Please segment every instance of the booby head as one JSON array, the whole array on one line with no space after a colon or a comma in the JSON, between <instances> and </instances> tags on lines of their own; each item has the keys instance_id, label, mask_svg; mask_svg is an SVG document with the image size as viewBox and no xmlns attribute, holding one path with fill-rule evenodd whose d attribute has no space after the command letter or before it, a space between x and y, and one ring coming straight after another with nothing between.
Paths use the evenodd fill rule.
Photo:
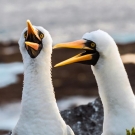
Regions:
<instances>
[{"instance_id":1,"label":"booby head","mask_svg":"<svg viewBox=\"0 0 135 135\"><path fill-rule=\"evenodd\" d=\"M77 55L73 57L55 65L55 67L62 66L73 63L80 63L89 65L93 65L94 66L98 62L100 58L107 57L108 57L110 52L113 48L111 47L114 47L115 48L113 43L115 43L111 37L105 32L101 30L97 30L89 33L85 33L82 38L83 39L72 42L56 44L53 48L53 49L60 48L68 48L79 49L84 50L84 52Z\"/></svg>"},{"instance_id":2,"label":"booby head","mask_svg":"<svg viewBox=\"0 0 135 135\"><path fill-rule=\"evenodd\" d=\"M21 54L22 52L23 57L28 57L32 59L34 59L38 57L39 55L43 55L44 53L42 52L48 53L48 51L51 55L52 51L52 39L48 31L43 28L44 27L38 26L33 26L31 22L29 21L31 20L27 20L27 26L23 31L20 38L18 43L19 43Z\"/></svg>"}]
</instances>

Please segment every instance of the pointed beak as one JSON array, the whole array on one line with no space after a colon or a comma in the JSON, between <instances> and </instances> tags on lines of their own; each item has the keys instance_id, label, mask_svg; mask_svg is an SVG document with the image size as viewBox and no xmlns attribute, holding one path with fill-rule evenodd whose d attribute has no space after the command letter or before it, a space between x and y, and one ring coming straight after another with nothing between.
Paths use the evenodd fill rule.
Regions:
<instances>
[{"instance_id":1,"label":"pointed beak","mask_svg":"<svg viewBox=\"0 0 135 135\"><path fill-rule=\"evenodd\" d=\"M69 64L75 63L78 62L76 63L83 61L91 60L92 59L92 55L90 54L86 54L88 55L81 56L82 54L81 53L77 55L64 61L59 63L54 66L55 67L63 66Z\"/></svg>"},{"instance_id":2,"label":"pointed beak","mask_svg":"<svg viewBox=\"0 0 135 135\"><path fill-rule=\"evenodd\" d=\"M35 27L33 27L31 22L29 21L31 20L27 20L27 26L28 32L27 30L27 35L31 35L31 34L36 36L39 40L41 40L38 35L38 31L33 28Z\"/></svg>"},{"instance_id":3,"label":"pointed beak","mask_svg":"<svg viewBox=\"0 0 135 135\"><path fill-rule=\"evenodd\" d=\"M53 48L53 49L60 48L70 48L79 49L83 49L92 50L92 49L86 46L85 47L86 40L77 40L77 41L65 43L56 44Z\"/></svg>"},{"instance_id":4,"label":"pointed beak","mask_svg":"<svg viewBox=\"0 0 135 135\"><path fill-rule=\"evenodd\" d=\"M25 42L26 45L34 49L34 50L38 50L39 46L39 44L38 43L30 42Z\"/></svg>"},{"instance_id":5,"label":"pointed beak","mask_svg":"<svg viewBox=\"0 0 135 135\"><path fill-rule=\"evenodd\" d=\"M79 63L91 65L95 65L96 64L99 57L99 53L97 52L95 48L96 46L96 44L95 43L91 41L85 40L81 39L83 40L79 40L72 42L64 43L56 44L53 48L53 49L60 48L66 48L81 49L86 51L84 52L79 54L66 60L55 65L54 67L64 66L65 65L75 63Z\"/></svg>"},{"instance_id":6,"label":"pointed beak","mask_svg":"<svg viewBox=\"0 0 135 135\"><path fill-rule=\"evenodd\" d=\"M39 38L37 30L33 29L35 28L33 27L31 22L29 21L31 20L27 20L27 30L28 28L27 33L27 37L34 37L34 36L38 39L40 40L40 38ZM25 46L28 46L36 50L38 50L39 46L39 44L37 43L31 42L27 42L26 40L25 44L27 45ZM27 48L28 48L29 47L27 47Z\"/></svg>"},{"instance_id":7,"label":"pointed beak","mask_svg":"<svg viewBox=\"0 0 135 135\"><path fill-rule=\"evenodd\" d=\"M27 30L24 34L25 38L25 46L27 51L31 58L33 58L37 57L40 52L42 48L42 41L40 37L39 36L39 30L34 27L30 21L31 20L27 20Z\"/></svg>"}]
</instances>

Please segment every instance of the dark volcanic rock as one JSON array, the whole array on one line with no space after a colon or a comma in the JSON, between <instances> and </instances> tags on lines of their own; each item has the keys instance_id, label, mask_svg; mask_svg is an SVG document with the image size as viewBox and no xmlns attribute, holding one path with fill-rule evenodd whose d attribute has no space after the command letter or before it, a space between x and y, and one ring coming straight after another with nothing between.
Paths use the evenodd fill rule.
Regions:
<instances>
[{"instance_id":1,"label":"dark volcanic rock","mask_svg":"<svg viewBox=\"0 0 135 135\"><path fill-rule=\"evenodd\" d=\"M103 109L102 104L100 98L97 98L95 101L86 105L82 105L73 109L69 110L62 111L61 114L66 123L72 128L75 134L76 135L101 135L102 131L103 119Z\"/></svg>"},{"instance_id":2,"label":"dark volcanic rock","mask_svg":"<svg viewBox=\"0 0 135 135\"><path fill-rule=\"evenodd\" d=\"M76 135L101 135L102 131L103 119L103 109L102 104L100 98L97 98L94 102L90 103L89 103L86 105L82 105L69 110L62 111L61 114L66 123L72 128L75 134ZM2 131L1 130L0 135L10 135L10 132L8 131Z\"/></svg>"}]
</instances>

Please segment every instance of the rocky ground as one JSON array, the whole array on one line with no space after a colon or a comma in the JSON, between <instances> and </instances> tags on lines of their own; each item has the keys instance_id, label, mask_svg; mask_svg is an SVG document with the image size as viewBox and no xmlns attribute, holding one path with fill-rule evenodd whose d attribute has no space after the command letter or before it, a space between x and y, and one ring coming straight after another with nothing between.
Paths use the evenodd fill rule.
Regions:
<instances>
[{"instance_id":1,"label":"rocky ground","mask_svg":"<svg viewBox=\"0 0 135 135\"><path fill-rule=\"evenodd\" d=\"M68 65L64 67L57 68L53 68L52 71L52 78L56 96L56 99L60 99L67 96L79 95L90 96L98 96L98 91L97 86L94 75L93 74L91 70L90 66L83 65L79 64L76 64L72 65ZM102 106L99 100L97 100L93 103L89 103L88 105L82 106L69 110L61 112L62 115L66 122L72 127L76 134L77 135L86 135L89 133L88 132L93 135L100 135L102 127L103 113ZM22 92L23 76L23 74L19 74L18 77L18 82L16 83L3 88L0 88L0 104L3 104L15 101L20 101ZM0 63L21 62L22 62L21 54L20 54L17 42L16 42L10 41L12 42L8 42L0 43ZM52 64L53 66L57 63L78 53L78 51L76 50L68 50L62 49L64 50L54 50L52 57ZM131 85L135 93L135 82L134 84L135 76L135 64L131 63L129 63L124 65L128 74ZM135 53L135 43L131 43L126 45L122 45L118 44L119 50L121 55L123 55L131 53ZM98 106L100 105L100 109L97 111L95 111L93 105ZM0 135L6 133L6 131L0 131ZM82 134L85 133L87 134Z\"/></svg>"},{"instance_id":2,"label":"rocky ground","mask_svg":"<svg viewBox=\"0 0 135 135\"><path fill-rule=\"evenodd\" d=\"M95 101L86 105L82 105L78 107L73 108L73 109L62 111L61 114L66 123L72 128L75 134L76 135L101 135L102 131L103 119L103 109L102 104L100 98L97 98ZM0 135L10 135L11 132L9 131L0 131Z\"/></svg>"},{"instance_id":3,"label":"rocky ground","mask_svg":"<svg viewBox=\"0 0 135 135\"><path fill-rule=\"evenodd\" d=\"M73 130L75 134L76 135L101 135L102 131L103 119L103 109L102 104L100 98L97 98L95 101L86 105L82 105L78 107L73 108L73 109L62 111L61 114L64 119L69 126L70 124L70 126Z\"/></svg>"}]
</instances>

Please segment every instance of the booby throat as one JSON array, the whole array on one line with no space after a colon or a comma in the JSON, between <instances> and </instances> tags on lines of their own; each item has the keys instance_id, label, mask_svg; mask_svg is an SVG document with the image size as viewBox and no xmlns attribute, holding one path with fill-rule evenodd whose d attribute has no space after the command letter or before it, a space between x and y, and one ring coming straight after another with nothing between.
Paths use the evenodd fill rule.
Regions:
<instances>
[{"instance_id":1,"label":"booby throat","mask_svg":"<svg viewBox=\"0 0 135 135\"><path fill-rule=\"evenodd\" d=\"M102 135L125 135L126 133L126 129L132 129L135 125L135 97L129 82L128 77L121 59L120 56L118 49L115 42L114 41L107 33L101 30L96 30L98 31L92 31L94 32L84 34L81 40L76 41L67 43L63 43L55 45L54 48L68 48L81 49L86 51L75 56L56 65L55 66L55 67L62 66L67 64L76 63L81 63L89 65L93 65L91 67L96 79L98 86L99 94L101 98L103 104L104 112L103 133Z\"/></svg>"},{"instance_id":2,"label":"booby throat","mask_svg":"<svg viewBox=\"0 0 135 135\"><path fill-rule=\"evenodd\" d=\"M20 51L22 55L24 66L24 83L22 97L21 108L21 112L20 117L15 127L12 132L12 135L74 135L74 134L71 128L67 125L65 123L59 112L56 102L51 77L51 63L52 43L52 39L48 31L43 28L44 27L37 26L33 26L29 20L27 22L27 28L24 29L21 35L19 42Z\"/></svg>"}]
</instances>

